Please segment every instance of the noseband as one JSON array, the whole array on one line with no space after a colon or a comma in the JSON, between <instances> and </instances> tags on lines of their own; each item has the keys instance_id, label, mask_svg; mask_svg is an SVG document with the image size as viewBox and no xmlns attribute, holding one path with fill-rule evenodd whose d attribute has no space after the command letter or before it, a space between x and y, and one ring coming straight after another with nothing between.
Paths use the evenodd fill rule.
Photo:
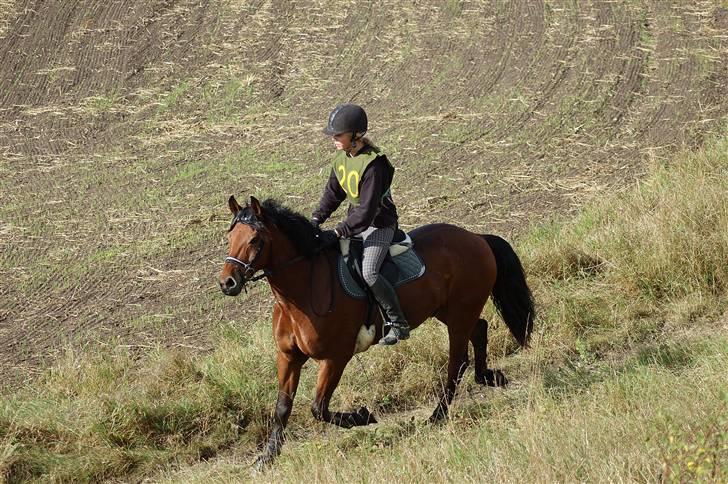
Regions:
<instances>
[{"instance_id":1,"label":"noseband","mask_svg":"<svg viewBox=\"0 0 728 484\"><path fill-rule=\"evenodd\" d=\"M242 268L243 272L243 284L247 281L256 281L266 276L266 271L261 275L253 277L253 276L259 269L255 269L254 265L262 252L264 244L264 240L261 238L256 251L255 255L250 262L245 262L237 258L230 256L225 257L225 262L231 262Z\"/></svg>"},{"instance_id":2,"label":"noseband","mask_svg":"<svg viewBox=\"0 0 728 484\"><path fill-rule=\"evenodd\" d=\"M232 256L226 256L225 262L234 263L242 269L242 282L244 289L246 282L254 282L263 278L271 275L275 270L279 270L301 260L305 259L304 255L297 256L272 269L255 269L254 265L262 253L265 242L264 238L259 238L254 257L248 263ZM231 232L237 223L241 223L249 226L257 231L263 228L262 224L250 209L250 207L245 207L239 211L233 219L227 232ZM256 276L253 275L260 270L263 273Z\"/></svg>"}]
</instances>

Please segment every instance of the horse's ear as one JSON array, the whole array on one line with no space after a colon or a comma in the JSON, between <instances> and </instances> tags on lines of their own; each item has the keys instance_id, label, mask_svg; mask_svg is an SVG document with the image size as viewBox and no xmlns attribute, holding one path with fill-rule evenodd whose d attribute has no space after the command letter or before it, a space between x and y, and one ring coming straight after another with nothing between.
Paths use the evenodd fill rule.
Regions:
<instances>
[{"instance_id":1,"label":"horse's ear","mask_svg":"<svg viewBox=\"0 0 728 484\"><path fill-rule=\"evenodd\" d=\"M234 196L235 195L231 195L228 201L228 204L230 209L233 214L233 215L237 215L238 213L242 208L237 201Z\"/></svg>"},{"instance_id":2,"label":"horse's ear","mask_svg":"<svg viewBox=\"0 0 728 484\"><path fill-rule=\"evenodd\" d=\"M250 198L250 207L252 208L253 212L256 216L257 217L262 219L263 217L263 211L261 206L259 202L255 197L251 195Z\"/></svg>"}]
</instances>

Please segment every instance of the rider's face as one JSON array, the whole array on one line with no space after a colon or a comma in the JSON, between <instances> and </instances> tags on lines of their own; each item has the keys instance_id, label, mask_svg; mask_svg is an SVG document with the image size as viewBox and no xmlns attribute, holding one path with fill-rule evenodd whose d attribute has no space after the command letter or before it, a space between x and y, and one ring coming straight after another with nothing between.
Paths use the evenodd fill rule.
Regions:
<instances>
[{"instance_id":1,"label":"rider's face","mask_svg":"<svg viewBox=\"0 0 728 484\"><path fill-rule=\"evenodd\" d=\"M349 132L344 133L333 136L333 141L336 149L341 150L350 151L352 147L351 143L352 139L352 134L353 133Z\"/></svg>"}]
</instances>

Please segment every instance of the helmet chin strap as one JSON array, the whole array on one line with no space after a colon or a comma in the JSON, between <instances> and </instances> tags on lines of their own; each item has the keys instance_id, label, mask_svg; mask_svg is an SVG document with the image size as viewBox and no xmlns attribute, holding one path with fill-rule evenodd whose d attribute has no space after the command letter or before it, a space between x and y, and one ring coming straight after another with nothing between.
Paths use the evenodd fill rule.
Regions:
<instances>
[{"instance_id":1,"label":"helmet chin strap","mask_svg":"<svg viewBox=\"0 0 728 484\"><path fill-rule=\"evenodd\" d=\"M349 150L347 150L347 155L351 157L353 157L356 152L357 144L356 133L352 133L351 137L351 141Z\"/></svg>"},{"instance_id":2,"label":"helmet chin strap","mask_svg":"<svg viewBox=\"0 0 728 484\"><path fill-rule=\"evenodd\" d=\"M365 135L362 134L358 139L357 137L357 133L353 132L351 136L351 146L349 150L347 150L347 155L351 157L353 157L357 152L357 148L359 144L359 140Z\"/></svg>"}]
</instances>

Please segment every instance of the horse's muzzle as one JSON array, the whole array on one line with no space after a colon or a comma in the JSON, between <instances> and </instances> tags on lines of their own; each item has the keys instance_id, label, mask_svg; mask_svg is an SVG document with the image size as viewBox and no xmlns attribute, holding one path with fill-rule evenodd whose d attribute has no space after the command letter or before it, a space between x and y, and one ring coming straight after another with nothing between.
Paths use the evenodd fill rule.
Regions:
<instances>
[{"instance_id":1,"label":"horse's muzzle","mask_svg":"<svg viewBox=\"0 0 728 484\"><path fill-rule=\"evenodd\" d=\"M219 283L221 290L225 295L230 296L237 296L242 290L244 285L242 281L238 281L234 276L231 275L220 279Z\"/></svg>"}]
</instances>

